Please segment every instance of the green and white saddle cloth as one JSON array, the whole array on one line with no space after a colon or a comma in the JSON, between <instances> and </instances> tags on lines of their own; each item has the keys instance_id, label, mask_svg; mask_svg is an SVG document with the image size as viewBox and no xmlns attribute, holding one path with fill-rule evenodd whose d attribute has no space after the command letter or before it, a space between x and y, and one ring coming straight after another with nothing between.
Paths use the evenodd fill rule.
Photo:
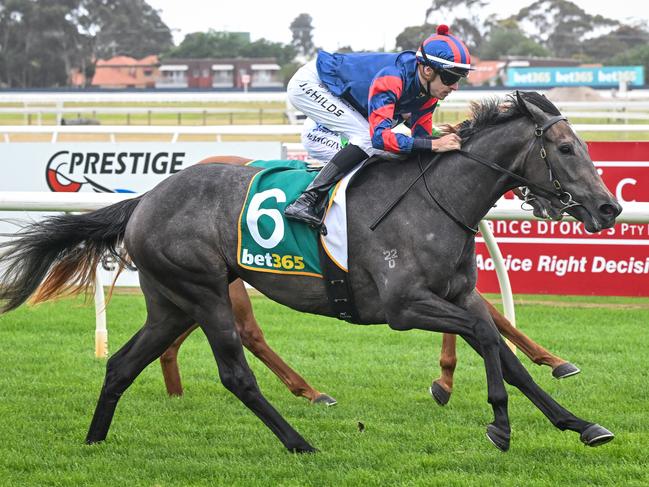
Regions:
<instances>
[{"instance_id":1,"label":"green and white saddle cloth","mask_svg":"<svg viewBox=\"0 0 649 487\"><path fill-rule=\"evenodd\" d=\"M307 171L307 165L302 161L281 161L253 161L247 165L266 168L252 178L240 217L239 224L238 251L238 265L248 269L263 272L322 276L317 245L318 232L306 224L288 221L284 216L284 208L297 198L318 173Z\"/></svg>"},{"instance_id":2,"label":"green and white saddle cloth","mask_svg":"<svg viewBox=\"0 0 649 487\"><path fill-rule=\"evenodd\" d=\"M306 224L289 220L284 217L284 208L296 199L316 176L317 172L307 170L307 165L304 161L292 160L277 160L273 161L253 161L247 165L265 168L252 178L239 219L238 244L238 265L254 271L322 277L317 238L320 238L324 249L332 260L343 270L347 272L347 235L344 191L351 175L347 176L333 188L331 197L325 220L328 232L327 236L322 236L315 230Z\"/></svg>"}]
</instances>

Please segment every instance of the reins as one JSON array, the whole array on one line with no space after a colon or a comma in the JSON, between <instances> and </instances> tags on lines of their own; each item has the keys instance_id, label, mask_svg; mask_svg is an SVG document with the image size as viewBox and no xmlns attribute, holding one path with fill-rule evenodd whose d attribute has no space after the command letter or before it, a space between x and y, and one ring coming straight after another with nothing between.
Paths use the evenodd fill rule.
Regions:
<instances>
[{"instance_id":1,"label":"reins","mask_svg":"<svg viewBox=\"0 0 649 487\"><path fill-rule=\"evenodd\" d=\"M566 117L562 115L550 117L542 126L535 125L534 137L531 142L524 159L524 164L536 143L540 140L540 156L546 165L550 181L553 185L554 191L545 188L491 161L486 160L479 156L461 149L454 152L508 176L528 189L524 192L526 203L533 199L530 193L549 198L555 197L562 203L561 213L571 207L581 205L576 202L568 192L564 191L560 182L555 175L551 164L548 158L544 143L545 131L559 121L567 121ZM411 183L384 211L370 226L370 230L374 231L378 226L425 174L441 154L436 154L429 162L425 168L421 169L421 154L419 154L418 162L421 172ZM430 197L449 218L464 230L474 235L478 232L477 228L469 226L456 217L442 204L438 200L428 186L426 178L424 176L424 185Z\"/></svg>"},{"instance_id":2,"label":"reins","mask_svg":"<svg viewBox=\"0 0 649 487\"><path fill-rule=\"evenodd\" d=\"M373 231L382 221L398 204L412 188L425 174L439 156L437 153L429 162L428 164L404 191L390 204L388 206L380 216L371 224L369 228Z\"/></svg>"}]
</instances>

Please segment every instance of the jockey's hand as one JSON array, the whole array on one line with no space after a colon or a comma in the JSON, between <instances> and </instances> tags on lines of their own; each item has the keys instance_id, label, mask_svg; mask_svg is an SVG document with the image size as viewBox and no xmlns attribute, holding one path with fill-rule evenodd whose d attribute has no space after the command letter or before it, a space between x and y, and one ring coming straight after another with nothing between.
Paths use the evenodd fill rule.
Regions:
<instances>
[{"instance_id":1,"label":"jockey's hand","mask_svg":"<svg viewBox=\"0 0 649 487\"><path fill-rule=\"evenodd\" d=\"M431 140L432 148L430 149L434 152L445 152L449 151L458 150L461 148L461 141L460 137L456 134L448 134L436 139Z\"/></svg>"}]
</instances>

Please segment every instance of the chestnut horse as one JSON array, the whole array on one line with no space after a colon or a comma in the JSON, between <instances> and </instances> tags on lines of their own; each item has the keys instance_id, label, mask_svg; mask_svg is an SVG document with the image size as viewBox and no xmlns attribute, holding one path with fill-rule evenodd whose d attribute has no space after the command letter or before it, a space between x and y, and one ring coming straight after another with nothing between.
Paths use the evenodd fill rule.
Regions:
<instances>
[{"instance_id":1,"label":"chestnut horse","mask_svg":"<svg viewBox=\"0 0 649 487\"><path fill-rule=\"evenodd\" d=\"M336 400L327 394L322 393L315 389L287 364L282 359L267 343L254 315L251 303L242 281L238 279L230 284L229 293L237 328L243 345L273 371L295 396L307 398L311 403L322 403L330 406L336 404ZM483 298L500 333L522 350L535 364L551 366L554 377L559 379L569 377L581 372L576 366L553 354L535 342L511 324L493 305ZM441 376L433 381L429 391L440 406L448 403L453 387L453 376L457 361L456 352L456 335L444 333L440 358ZM183 394L177 358L180 346L198 325L195 325L176 340L160 357L160 361L167 391L170 396L178 396ZM213 156L200 161L199 165L216 163L236 165L244 165L252 160L236 156Z\"/></svg>"}]
</instances>

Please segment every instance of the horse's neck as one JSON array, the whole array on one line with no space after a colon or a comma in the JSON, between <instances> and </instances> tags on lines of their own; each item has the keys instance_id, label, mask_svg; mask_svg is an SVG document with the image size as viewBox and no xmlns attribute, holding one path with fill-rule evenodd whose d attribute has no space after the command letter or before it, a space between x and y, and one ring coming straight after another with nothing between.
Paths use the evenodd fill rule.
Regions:
<instances>
[{"instance_id":1,"label":"horse's neck","mask_svg":"<svg viewBox=\"0 0 649 487\"><path fill-rule=\"evenodd\" d=\"M440 192L441 197L448 205L448 210L461 221L474 228L500 197L515 185L510 178L495 170L459 154L449 153L434 169L428 177L432 192ZM520 119L492 127L476 134L463 149L480 157L485 160L493 162L508 170L512 170L515 163L521 157L527 145L528 138L521 134L525 134L525 123Z\"/></svg>"}]
</instances>

